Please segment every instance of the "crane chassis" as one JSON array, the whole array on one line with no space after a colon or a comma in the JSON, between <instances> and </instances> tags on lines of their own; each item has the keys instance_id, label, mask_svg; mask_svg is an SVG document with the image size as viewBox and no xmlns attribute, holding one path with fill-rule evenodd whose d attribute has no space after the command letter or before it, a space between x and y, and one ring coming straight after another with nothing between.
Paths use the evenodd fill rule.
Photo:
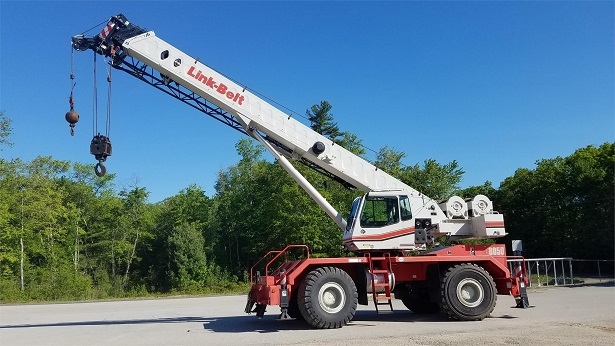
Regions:
<instances>
[{"instance_id":1,"label":"crane chassis","mask_svg":"<svg viewBox=\"0 0 615 346\"><path fill-rule=\"evenodd\" d=\"M123 14L112 16L97 36L76 35L72 39L72 48L79 51L92 50L108 59L110 65L131 75L260 142L342 231L342 242L355 257L313 258L307 245L288 245L284 249L268 251L250 270L251 287L244 311L262 318L268 306L280 306L279 319L302 319L315 328L338 328L352 321L358 304L368 305L370 300L378 312L383 307L393 310L392 299L398 299L415 314L442 312L451 319L469 321L484 319L494 310L498 295L513 296L519 308L529 306L526 288L527 281L524 258L507 256L505 244L436 246L435 237L444 236L450 239L477 239L500 238L506 235L503 216L495 211L490 200L481 194L468 201L454 195L446 201L437 202L393 177L304 125L223 75L157 37L154 32L145 30L129 22ZM366 194L354 200L347 220L302 176L289 160L296 160L340 182L344 187L361 189ZM91 151L99 161L95 173L104 175L106 169L101 164L111 153L111 143L108 137L97 135L91 143ZM71 92L71 110L66 116L72 130L79 117L74 110Z\"/></svg>"}]
</instances>

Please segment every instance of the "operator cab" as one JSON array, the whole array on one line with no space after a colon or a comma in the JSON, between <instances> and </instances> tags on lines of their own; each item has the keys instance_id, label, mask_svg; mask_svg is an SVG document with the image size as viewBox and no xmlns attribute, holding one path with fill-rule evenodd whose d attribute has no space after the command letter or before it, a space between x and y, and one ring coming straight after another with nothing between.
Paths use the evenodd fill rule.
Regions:
<instances>
[{"instance_id":1,"label":"operator cab","mask_svg":"<svg viewBox=\"0 0 615 346\"><path fill-rule=\"evenodd\" d=\"M345 231L343 241L347 248L352 251L387 249L415 249L414 234L414 221L409 197L401 191L383 191L371 192L354 200Z\"/></svg>"}]
</instances>

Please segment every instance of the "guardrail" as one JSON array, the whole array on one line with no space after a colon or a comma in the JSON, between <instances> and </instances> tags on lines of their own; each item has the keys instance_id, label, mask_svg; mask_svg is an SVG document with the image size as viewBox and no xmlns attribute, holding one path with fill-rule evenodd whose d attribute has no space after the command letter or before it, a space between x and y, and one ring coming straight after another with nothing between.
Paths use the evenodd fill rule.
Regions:
<instances>
[{"instance_id":1,"label":"guardrail","mask_svg":"<svg viewBox=\"0 0 615 346\"><path fill-rule=\"evenodd\" d=\"M535 286L539 287L546 286L574 285L587 283L588 281L595 282L613 281L615 278L614 268L615 260L596 260L574 259L570 257L562 257L560 258L543 258L525 259L529 281L529 287ZM514 263L519 261L514 259L508 259L509 267L512 271Z\"/></svg>"}]
</instances>

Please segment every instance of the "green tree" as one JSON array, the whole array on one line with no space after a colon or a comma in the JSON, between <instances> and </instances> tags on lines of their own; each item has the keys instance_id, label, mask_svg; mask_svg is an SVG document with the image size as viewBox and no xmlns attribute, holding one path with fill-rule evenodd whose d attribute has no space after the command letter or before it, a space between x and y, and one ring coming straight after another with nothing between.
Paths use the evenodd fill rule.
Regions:
<instances>
[{"instance_id":1,"label":"green tree","mask_svg":"<svg viewBox=\"0 0 615 346\"><path fill-rule=\"evenodd\" d=\"M145 187L138 187L136 181L130 190L122 190L119 194L123 201L123 209L120 217L122 228L121 240L117 243L122 255L122 260L125 264L125 269L123 277L123 285L127 284L129 277L131 266L135 257L142 236L150 237L149 229L151 229L152 217L147 211L146 206L147 198L149 194Z\"/></svg>"},{"instance_id":2,"label":"green tree","mask_svg":"<svg viewBox=\"0 0 615 346\"><path fill-rule=\"evenodd\" d=\"M366 152L361 139L359 139L357 135L347 131L341 132L341 138L337 139L337 143L349 151L358 156L363 156Z\"/></svg>"},{"instance_id":3,"label":"green tree","mask_svg":"<svg viewBox=\"0 0 615 346\"><path fill-rule=\"evenodd\" d=\"M418 164L405 168L401 179L408 185L414 188L428 196L436 200L442 200L447 198L454 194L459 188L459 183L461 180L464 172L459 166L456 160L443 165L438 163L433 159L426 159L422 168Z\"/></svg>"},{"instance_id":4,"label":"green tree","mask_svg":"<svg viewBox=\"0 0 615 346\"><path fill-rule=\"evenodd\" d=\"M85 252L86 247L93 245L87 240L92 240L91 233L101 226L95 222L101 216L101 212L105 210L101 205L101 196L114 196L113 185L114 174L107 174L103 177L96 176L91 165L87 165L79 163L73 163L71 172L66 177L62 177L58 182L65 192L65 198L64 203L73 206L77 215L75 216L74 231L74 245L73 264L75 271L82 270L88 272L88 263L90 269L98 267L90 262L88 256L93 254Z\"/></svg>"},{"instance_id":5,"label":"green tree","mask_svg":"<svg viewBox=\"0 0 615 346\"><path fill-rule=\"evenodd\" d=\"M403 175L404 165L402 164L402 160L406 155L405 153L396 150L387 146L381 148L378 152L375 162L373 164L380 169L397 178L401 179Z\"/></svg>"},{"instance_id":6,"label":"green tree","mask_svg":"<svg viewBox=\"0 0 615 346\"><path fill-rule=\"evenodd\" d=\"M477 195L481 194L486 196L493 200L493 199L497 198L497 189L493 187L492 181L485 181L484 185L471 186L467 188L459 190L453 194L461 196L460 197L464 198L472 198Z\"/></svg>"},{"instance_id":7,"label":"green tree","mask_svg":"<svg viewBox=\"0 0 615 346\"><path fill-rule=\"evenodd\" d=\"M143 277L148 277L149 285L160 291L195 289L197 281L202 286L207 278L202 274L214 264L207 264L206 259L213 256L219 235L210 231L209 220L211 201L200 187L193 184L181 191L176 195L168 198L158 205L158 210L156 214L152 241L143 248L141 272ZM189 265L190 261L194 262L194 266Z\"/></svg>"},{"instance_id":8,"label":"green tree","mask_svg":"<svg viewBox=\"0 0 615 346\"><path fill-rule=\"evenodd\" d=\"M123 201L115 195L102 195L93 199L82 212L82 225L84 229L82 253L83 257L80 261L82 267L93 279L102 297L119 294L122 290L122 284L118 275L119 271L118 264L120 253L118 243L121 239L123 233L121 216L124 205Z\"/></svg>"},{"instance_id":9,"label":"green tree","mask_svg":"<svg viewBox=\"0 0 615 346\"><path fill-rule=\"evenodd\" d=\"M18 277L19 286L23 294L35 299L55 299L78 293L82 299L89 289L89 283L84 276L73 269L74 240L73 233L78 214L73 204L65 203L66 191L60 182L70 167L69 162L54 160L49 157L37 157L31 163L18 160L3 162L2 177L0 185L1 194L7 196L2 209L6 211L3 220L7 231L2 233L1 262L3 273L3 280L11 281Z\"/></svg>"},{"instance_id":10,"label":"green tree","mask_svg":"<svg viewBox=\"0 0 615 346\"><path fill-rule=\"evenodd\" d=\"M12 130L11 125L11 119L5 116L5 113L2 109L0 112L0 151L2 151L2 147L5 146L12 147L13 143L9 140Z\"/></svg>"},{"instance_id":11,"label":"green tree","mask_svg":"<svg viewBox=\"0 0 615 346\"><path fill-rule=\"evenodd\" d=\"M265 248L265 239L260 234L269 217L273 199L268 190L272 184L263 182L263 178L271 177L268 169L271 164L264 161L261 156L262 148L249 139L242 139L237 143L236 148L241 158L237 164L221 172L215 186L216 194L211 214L211 232L219 235L216 251L216 257L217 261L236 275L240 275L256 257L255 252L257 248Z\"/></svg>"},{"instance_id":12,"label":"green tree","mask_svg":"<svg viewBox=\"0 0 615 346\"><path fill-rule=\"evenodd\" d=\"M443 165L438 163L433 159L428 159L424 161L423 168L417 164L413 166L403 166L402 161L406 154L396 150L385 146L379 150L376 160L374 165L419 191L436 200L441 200L449 197L459 190L459 184L464 173L455 160Z\"/></svg>"},{"instance_id":13,"label":"green tree","mask_svg":"<svg viewBox=\"0 0 615 346\"><path fill-rule=\"evenodd\" d=\"M606 143L598 147L590 146L579 149L569 156L564 158L544 159L537 162L535 169L518 169L513 176L506 178L500 187L499 196L502 212L506 215L507 229L513 239L520 239L524 241L524 249L528 257L554 257L569 256L577 258L587 258L612 259L614 248L613 230L615 209L613 200L614 192L615 143Z\"/></svg>"},{"instance_id":14,"label":"green tree","mask_svg":"<svg viewBox=\"0 0 615 346\"><path fill-rule=\"evenodd\" d=\"M307 244L315 252L329 255L334 251L339 252L342 234L335 225L318 206L278 164L265 161L252 155L253 151L247 139L237 146L242 158L238 164L230 167L221 173L216 185L216 194L212 211L212 227L220 236L217 247L218 253L216 257L218 261L238 275L243 275L247 269L267 251L282 248L288 244ZM324 187L325 177L299 164L297 168L330 200L329 192Z\"/></svg>"},{"instance_id":15,"label":"green tree","mask_svg":"<svg viewBox=\"0 0 615 346\"><path fill-rule=\"evenodd\" d=\"M310 109L306 110L306 114L311 124L310 126L312 130L334 141L341 135L342 135L337 124L333 119L333 115L330 112L333 106L326 101L321 101L320 104L314 104Z\"/></svg>"},{"instance_id":16,"label":"green tree","mask_svg":"<svg viewBox=\"0 0 615 346\"><path fill-rule=\"evenodd\" d=\"M23 163L19 160L6 161L0 160L0 227L3 231L0 234L0 275L4 278L14 278L21 270L21 278L23 279L23 244L23 232L21 231L23 223L22 213L23 209L23 189L24 182L18 171ZM23 291L23 280L21 280L20 286Z\"/></svg>"},{"instance_id":17,"label":"green tree","mask_svg":"<svg viewBox=\"0 0 615 346\"><path fill-rule=\"evenodd\" d=\"M168 239L170 272L170 279L171 287L182 291L189 290L194 290L202 287L205 282L207 274L207 265L204 250L204 239L202 233L194 224L183 222L174 227L171 232Z\"/></svg>"}]
</instances>

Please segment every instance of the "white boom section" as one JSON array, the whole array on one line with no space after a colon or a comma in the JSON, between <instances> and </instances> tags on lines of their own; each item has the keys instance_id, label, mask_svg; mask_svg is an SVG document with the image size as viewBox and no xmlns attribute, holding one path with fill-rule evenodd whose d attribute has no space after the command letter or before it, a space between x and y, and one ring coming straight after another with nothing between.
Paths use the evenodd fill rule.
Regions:
<instances>
[{"instance_id":1,"label":"white boom section","mask_svg":"<svg viewBox=\"0 0 615 346\"><path fill-rule=\"evenodd\" d=\"M419 192L342 147L314 131L229 79L157 37L152 30L143 34L125 40L123 44L124 51L129 55L147 64L167 77L208 100L235 117L240 116L250 120L250 127L258 130L293 151L293 159L306 158L323 169L341 178L365 192L388 189L401 189L414 196L420 196ZM325 146L324 152L317 155L311 149L316 142L322 142Z\"/></svg>"},{"instance_id":2,"label":"white boom section","mask_svg":"<svg viewBox=\"0 0 615 346\"><path fill-rule=\"evenodd\" d=\"M287 171L322 208L344 232L343 240L349 249L414 249L425 245L415 246L415 219L429 219L434 226L434 234L447 234L452 236L485 238L505 236L503 218L498 214L491 214L491 208L481 200L472 201L466 206L463 200L450 200L444 205L447 215L435 201L393 177L281 111L236 83L157 37L153 30L127 39L122 44L124 53L148 65L163 75L166 81L177 83L219 107L235 118L254 137L263 143ZM377 194L392 190L396 196L408 196L412 218L397 225L378 228L363 227L357 221L345 229L346 221L281 155L286 155L295 160L305 159L331 174L340 178L364 192ZM482 215L468 215L469 211ZM260 134L268 137L266 142Z\"/></svg>"}]
</instances>

